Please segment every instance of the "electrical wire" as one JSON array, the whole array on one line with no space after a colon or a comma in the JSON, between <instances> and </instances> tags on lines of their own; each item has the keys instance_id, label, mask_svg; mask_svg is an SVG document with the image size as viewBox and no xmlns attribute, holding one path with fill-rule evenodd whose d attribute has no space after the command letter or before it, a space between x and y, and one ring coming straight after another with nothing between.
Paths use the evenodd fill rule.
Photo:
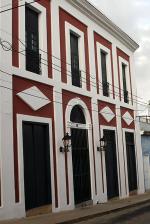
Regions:
<instances>
[{"instance_id":1,"label":"electrical wire","mask_svg":"<svg viewBox=\"0 0 150 224\"><path fill-rule=\"evenodd\" d=\"M37 98L49 101L49 99L42 97L38 97L40 96L32 94L22 91L21 92L21 93L27 95ZM0 87L14 92L14 91L17 92L18 92L18 90L13 88L8 87L3 85L0 85ZM51 102L62 104L64 107L64 105L68 106L73 107L73 105L66 103L63 102L63 103L59 101L56 101L52 100ZM106 112L104 112L96 110L91 109L91 111L103 114L107 114L108 116L108 114L112 115L113 111L112 113ZM0 71L4 73L5 74L12 75L12 74L5 71L1 69L0 70ZM131 120L136 122L138 120L136 119L125 118L128 120ZM57 93L61 93L60 92L53 90L52 89L52 94L53 92ZM116 114L115 116L117 117L121 117L122 119L122 116ZM84 110L88 110L89 111L88 109L83 107ZM114 108L119 110L121 109L119 108ZM66 94L64 94L68 96L70 95ZM99 105L97 104L96 104L97 106ZM134 109L133 111L135 111Z\"/></svg>"},{"instance_id":2,"label":"electrical wire","mask_svg":"<svg viewBox=\"0 0 150 224\"><path fill-rule=\"evenodd\" d=\"M36 2L39 2L41 0L36 0L23 4L9 8L5 9L0 11L0 14L5 12L12 11L14 9L15 9L28 5L30 5Z\"/></svg>"},{"instance_id":3,"label":"electrical wire","mask_svg":"<svg viewBox=\"0 0 150 224\"><path fill-rule=\"evenodd\" d=\"M15 51L15 50L9 47L9 48L5 45L2 43L6 43L9 44L10 47L10 42L4 41L3 42L0 38L0 43L2 46L3 50L6 50L8 48L8 50ZM141 101L138 101L133 99L132 98L133 102L140 104L141 106L142 104L146 105L148 104ZM63 72L62 71L61 67L60 67L57 65L56 65L59 69L61 69L61 70L56 69L56 68L53 67L51 68L59 72ZM18 52L16 53L19 53L24 56L27 56L21 52L16 51ZM116 97L117 96L120 96L118 92L115 92ZM42 62L40 63L46 66L47 66L49 65ZM68 76L71 76L71 73L72 72L68 71L70 74L70 75L67 73ZM95 84L90 86L92 86L96 87L98 86L94 83ZM82 81L88 85L89 85L91 84L86 83L88 82ZM113 91L111 91L109 92L113 94ZM54 65L52 62L52 66L53 64L55 67L55 63ZM99 89L104 90L102 88ZM85 79L86 81L86 78L82 78ZM123 95L122 96L123 98ZM129 98L130 100L130 97Z\"/></svg>"},{"instance_id":4,"label":"electrical wire","mask_svg":"<svg viewBox=\"0 0 150 224\"><path fill-rule=\"evenodd\" d=\"M113 85L110 83L108 84L116 89L118 89L117 95L118 94L119 94L118 96L120 97L120 94L121 94L121 98L125 97L124 96L124 94L122 92L123 92L125 91L117 86ZM67 65L71 66L71 64L62 59L59 58L53 55L51 55L51 56L60 61L64 61L66 64ZM16 39L25 47L26 47L25 43L23 43L24 41L19 38L15 36ZM89 77L94 80L95 80L95 77L83 70L80 71L86 74L91 76ZM99 86L103 86L103 83L100 81L96 81L96 86L95 86L97 89L97 83ZM39 48L38 50L48 55L50 54L46 51ZM134 98L144 99L132 93L132 98L130 96L131 101L134 95L136 97ZM23 49L19 52L17 53L21 53L25 52L25 49ZM48 63L48 60L42 58L40 59ZM52 63L53 65L62 69L61 67L53 63ZM67 72L71 73L69 70L68 72L66 68L64 71ZM89 81L95 84L95 82L91 80ZM129 95L131 95L131 93L132 92L128 91ZM13 34L11 34L6 31L7 34L11 35ZM115 91L113 92L112 90L112 94L115 93L117 92ZM5 30L1 29L0 30L3 30L1 31L5 32ZM49 66L43 63L42 64L47 66ZM119 92L120 89L121 91L121 93L120 93Z\"/></svg>"},{"instance_id":5,"label":"electrical wire","mask_svg":"<svg viewBox=\"0 0 150 224\"><path fill-rule=\"evenodd\" d=\"M25 0L22 0L11 0L11 3L5 4L7 5L2 5L0 8L0 9L3 8L7 7L8 6L12 5L12 2L13 1L13 3L17 3L23 1Z\"/></svg>"}]
</instances>

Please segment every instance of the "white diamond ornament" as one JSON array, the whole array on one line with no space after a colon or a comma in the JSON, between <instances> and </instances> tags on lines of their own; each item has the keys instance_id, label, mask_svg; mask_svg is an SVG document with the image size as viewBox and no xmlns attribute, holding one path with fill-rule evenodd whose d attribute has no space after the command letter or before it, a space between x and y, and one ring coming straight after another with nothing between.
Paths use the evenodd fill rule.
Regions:
<instances>
[{"instance_id":1,"label":"white diamond ornament","mask_svg":"<svg viewBox=\"0 0 150 224\"><path fill-rule=\"evenodd\" d=\"M36 86L32 86L34 87L29 88L18 93L17 92L17 96L25 102L29 107L35 111L36 111L41 108L50 103L51 101L40 91L42 90L39 90Z\"/></svg>"},{"instance_id":2,"label":"white diamond ornament","mask_svg":"<svg viewBox=\"0 0 150 224\"><path fill-rule=\"evenodd\" d=\"M107 106L103 108L100 112L100 113L104 118L107 122L110 122L115 116L114 112Z\"/></svg>"},{"instance_id":3,"label":"white diamond ornament","mask_svg":"<svg viewBox=\"0 0 150 224\"><path fill-rule=\"evenodd\" d=\"M129 112L126 112L122 117L124 121L125 121L128 126L133 122L133 118Z\"/></svg>"}]
</instances>

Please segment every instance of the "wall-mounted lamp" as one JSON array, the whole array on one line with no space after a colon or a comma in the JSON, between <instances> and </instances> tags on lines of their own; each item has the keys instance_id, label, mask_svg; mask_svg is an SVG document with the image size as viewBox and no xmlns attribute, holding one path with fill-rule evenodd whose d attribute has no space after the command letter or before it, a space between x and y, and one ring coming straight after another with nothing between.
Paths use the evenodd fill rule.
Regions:
<instances>
[{"instance_id":1,"label":"wall-mounted lamp","mask_svg":"<svg viewBox=\"0 0 150 224\"><path fill-rule=\"evenodd\" d=\"M97 147L97 151L106 151L107 142L105 138L106 137L102 137L100 140L100 147Z\"/></svg>"},{"instance_id":2,"label":"wall-mounted lamp","mask_svg":"<svg viewBox=\"0 0 150 224\"><path fill-rule=\"evenodd\" d=\"M71 147L71 136L68 134L70 133L66 133L62 139L64 147L61 146L60 148L60 152L69 152L69 148Z\"/></svg>"}]
</instances>

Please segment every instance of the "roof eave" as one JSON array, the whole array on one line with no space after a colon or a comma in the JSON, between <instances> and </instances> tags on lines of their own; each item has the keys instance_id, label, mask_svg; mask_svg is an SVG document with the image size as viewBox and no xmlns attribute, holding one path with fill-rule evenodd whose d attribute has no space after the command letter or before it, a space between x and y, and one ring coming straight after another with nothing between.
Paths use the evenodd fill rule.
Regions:
<instances>
[{"instance_id":1,"label":"roof eave","mask_svg":"<svg viewBox=\"0 0 150 224\"><path fill-rule=\"evenodd\" d=\"M135 51L139 48L139 45L131 38L121 29L116 25L101 12L89 2L86 0L66 0L84 14L95 22L106 30L110 33L121 42L128 48L132 51L134 52Z\"/></svg>"}]
</instances>

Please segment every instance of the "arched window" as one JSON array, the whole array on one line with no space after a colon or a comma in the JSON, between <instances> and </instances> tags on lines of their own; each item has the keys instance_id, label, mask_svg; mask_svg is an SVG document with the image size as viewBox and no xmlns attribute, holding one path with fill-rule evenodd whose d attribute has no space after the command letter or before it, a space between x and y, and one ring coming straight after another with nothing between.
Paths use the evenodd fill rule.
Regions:
<instances>
[{"instance_id":1,"label":"arched window","mask_svg":"<svg viewBox=\"0 0 150 224\"><path fill-rule=\"evenodd\" d=\"M74 106L71 112L70 121L76 123L86 124L86 122L84 114L82 109L79 105L75 105L77 106Z\"/></svg>"}]
</instances>

